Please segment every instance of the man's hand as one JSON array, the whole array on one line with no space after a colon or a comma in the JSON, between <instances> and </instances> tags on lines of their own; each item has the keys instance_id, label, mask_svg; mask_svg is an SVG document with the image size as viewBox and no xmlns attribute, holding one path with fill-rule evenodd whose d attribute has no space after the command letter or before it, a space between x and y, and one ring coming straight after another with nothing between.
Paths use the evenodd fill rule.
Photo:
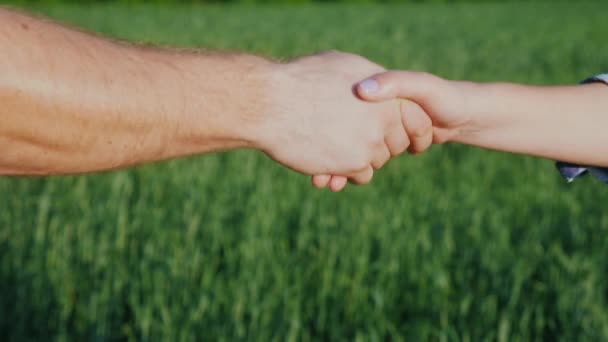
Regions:
<instances>
[{"instance_id":1,"label":"man's hand","mask_svg":"<svg viewBox=\"0 0 608 342\"><path fill-rule=\"evenodd\" d=\"M403 105L398 99L379 103L367 103L358 98L354 92L354 85L363 77L383 71L381 67L359 56L335 52L329 52L302 58L278 67L272 78L269 116L259 126L258 147L279 163L302 173L316 175L312 182L318 187L329 185L332 190L339 191L344 187L347 177L355 184L367 184L372 178L374 169L382 167L389 159L402 153L410 147L417 151L425 150L431 143L431 122L421 110L413 112L407 126L401 111ZM331 180L329 175L339 175Z\"/></svg>"}]
</instances>

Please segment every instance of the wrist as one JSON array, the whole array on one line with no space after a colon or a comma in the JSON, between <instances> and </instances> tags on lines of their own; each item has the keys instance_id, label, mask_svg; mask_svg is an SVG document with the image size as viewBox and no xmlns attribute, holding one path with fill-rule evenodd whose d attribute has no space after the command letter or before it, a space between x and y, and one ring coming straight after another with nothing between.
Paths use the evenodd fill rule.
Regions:
<instances>
[{"instance_id":1,"label":"wrist","mask_svg":"<svg viewBox=\"0 0 608 342\"><path fill-rule=\"evenodd\" d=\"M296 101L292 96L298 96L298 91L294 91L293 88L297 81L293 79L290 71L289 64L274 62L270 62L260 66L257 72L257 78L260 79L258 101L259 106L257 112L245 120L249 123L247 131L246 139L249 143L248 147L267 152L280 144L280 136L282 131L281 124L285 118L285 113L292 113L297 109L292 107Z\"/></svg>"},{"instance_id":2,"label":"wrist","mask_svg":"<svg viewBox=\"0 0 608 342\"><path fill-rule=\"evenodd\" d=\"M290 100L283 90L290 84L286 79L288 75L284 63L270 61L266 61L255 68L253 76L256 89L255 101L255 105L251 107L249 112L243 112L241 119L245 124L245 129L238 133L242 140L247 141L247 147L263 151L266 151L273 143L277 134L278 127L276 126L282 112L290 110L285 108L285 103Z\"/></svg>"},{"instance_id":3,"label":"wrist","mask_svg":"<svg viewBox=\"0 0 608 342\"><path fill-rule=\"evenodd\" d=\"M478 131L482 120L478 112L475 101L479 85L468 81L456 81L437 78L436 82L434 86L436 90L432 96L434 101L430 101L425 109L429 111L433 119L434 133L434 143L441 143L450 142L465 143L469 136Z\"/></svg>"},{"instance_id":4,"label":"wrist","mask_svg":"<svg viewBox=\"0 0 608 342\"><path fill-rule=\"evenodd\" d=\"M181 92L176 105L181 107L179 130L176 128L176 140L193 144L197 153L238 148L258 148L260 137L259 128L266 119L268 111L268 101L271 83L270 76L275 63L259 57L247 55L196 55L187 57L183 64L178 66L179 78L176 84Z\"/></svg>"},{"instance_id":5,"label":"wrist","mask_svg":"<svg viewBox=\"0 0 608 342\"><path fill-rule=\"evenodd\" d=\"M449 141L461 143L470 144L480 135L501 125L499 121L488 109L488 103L493 103L495 94L495 86L491 84L487 84L465 81L448 81L451 87L455 89L460 99L460 109L457 117L463 118L454 128L451 137Z\"/></svg>"},{"instance_id":6,"label":"wrist","mask_svg":"<svg viewBox=\"0 0 608 342\"><path fill-rule=\"evenodd\" d=\"M243 65L236 74L235 82L238 86L238 91L232 91L229 101L233 102L235 115L228 115L224 117L226 119L223 125L226 139L237 143L239 147L258 149L262 149L270 134L267 129L269 122L273 122L275 103L274 96L276 92L276 76L281 64L263 58L252 56L244 56Z\"/></svg>"},{"instance_id":7,"label":"wrist","mask_svg":"<svg viewBox=\"0 0 608 342\"><path fill-rule=\"evenodd\" d=\"M534 154L528 148L538 143L539 132L552 122L551 116L559 107L555 105L555 101L549 101L550 95L541 88L507 83L470 83L461 85L467 103L466 109L469 113L470 120L461 130L455 141L461 143L480 147L513 152ZM551 111L542 103L552 102Z\"/></svg>"}]
</instances>

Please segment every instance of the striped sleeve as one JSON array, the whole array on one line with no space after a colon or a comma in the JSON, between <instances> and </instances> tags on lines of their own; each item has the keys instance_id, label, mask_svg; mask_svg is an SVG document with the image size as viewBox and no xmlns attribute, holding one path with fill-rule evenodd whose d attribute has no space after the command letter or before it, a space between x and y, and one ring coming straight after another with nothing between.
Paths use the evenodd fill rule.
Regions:
<instances>
[{"instance_id":1,"label":"striped sleeve","mask_svg":"<svg viewBox=\"0 0 608 342\"><path fill-rule=\"evenodd\" d=\"M562 162L557 162L556 164L557 168L563 177L569 182L573 181L577 178L585 175L590 174L599 180L605 183L608 183L608 168L602 168L589 166L585 166ZM608 86L608 74L601 74L589 78L580 83L585 84L599 82L604 83Z\"/></svg>"}]
</instances>

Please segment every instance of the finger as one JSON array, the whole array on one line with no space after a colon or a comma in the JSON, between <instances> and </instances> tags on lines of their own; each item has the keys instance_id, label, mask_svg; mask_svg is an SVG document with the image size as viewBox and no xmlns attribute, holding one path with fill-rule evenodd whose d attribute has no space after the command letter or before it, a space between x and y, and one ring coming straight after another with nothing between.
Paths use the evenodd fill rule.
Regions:
<instances>
[{"instance_id":1,"label":"finger","mask_svg":"<svg viewBox=\"0 0 608 342\"><path fill-rule=\"evenodd\" d=\"M384 143L379 145L376 149L372 160L371 165L376 170L381 168L391 157L391 153L388 147L385 139Z\"/></svg>"},{"instance_id":2,"label":"finger","mask_svg":"<svg viewBox=\"0 0 608 342\"><path fill-rule=\"evenodd\" d=\"M329 187L332 192L338 192L344 189L347 183L347 178L343 176L332 176L330 181L329 182Z\"/></svg>"},{"instance_id":3,"label":"finger","mask_svg":"<svg viewBox=\"0 0 608 342\"><path fill-rule=\"evenodd\" d=\"M390 128L386 138L386 143L390 152L391 157L395 157L401 154L407 150L410 145L410 140L408 135L404 128L403 124L397 124Z\"/></svg>"},{"instance_id":4,"label":"finger","mask_svg":"<svg viewBox=\"0 0 608 342\"><path fill-rule=\"evenodd\" d=\"M332 176L328 175L315 175L311 178L313 186L317 188L317 189L321 189L327 186Z\"/></svg>"},{"instance_id":5,"label":"finger","mask_svg":"<svg viewBox=\"0 0 608 342\"><path fill-rule=\"evenodd\" d=\"M406 98L418 102L423 102L433 96L433 92L437 84L441 79L438 77L428 73L409 71L388 71L373 76L357 84L355 88L359 96L364 100L377 102L397 98Z\"/></svg>"},{"instance_id":6,"label":"finger","mask_svg":"<svg viewBox=\"0 0 608 342\"><path fill-rule=\"evenodd\" d=\"M349 177L350 182L354 184L361 185L367 184L372 180L374 171L371 165L369 166L363 170L356 173L355 173Z\"/></svg>"},{"instance_id":7,"label":"finger","mask_svg":"<svg viewBox=\"0 0 608 342\"><path fill-rule=\"evenodd\" d=\"M422 152L429 148L433 141L433 130L432 121L423 109L417 103L407 100L401 100L401 117L403 126L409 138L410 142L409 151L414 154Z\"/></svg>"}]
</instances>

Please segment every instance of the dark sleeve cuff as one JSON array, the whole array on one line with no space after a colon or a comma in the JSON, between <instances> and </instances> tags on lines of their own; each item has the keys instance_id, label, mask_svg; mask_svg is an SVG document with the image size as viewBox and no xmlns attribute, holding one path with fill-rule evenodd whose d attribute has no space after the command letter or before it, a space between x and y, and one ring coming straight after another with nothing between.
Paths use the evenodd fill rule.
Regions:
<instances>
[{"instance_id":1,"label":"dark sleeve cuff","mask_svg":"<svg viewBox=\"0 0 608 342\"><path fill-rule=\"evenodd\" d=\"M605 183L608 183L608 168L589 167L583 166L567 163L561 162L557 162L556 166L563 178L570 182L574 181L575 179L583 176L587 174L590 174L599 180Z\"/></svg>"},{"instance_id":2,"label":"dark sleeve cuff","mask_svg":"<svg viewBox=\"0 0 608 342\"><path fill-rule=\"evenodd\" d=\"M584 166L562 162L557 162L556 166L562 176L569 182L571 182L576 179L587 174L590 174L599 180L605 183L608 183L608 168L600 168L596 167ZM589 78L580 83L583 84L599 82L605 83L608 86L608 74L601 74Z\"/></svg>"}]
</instances>

